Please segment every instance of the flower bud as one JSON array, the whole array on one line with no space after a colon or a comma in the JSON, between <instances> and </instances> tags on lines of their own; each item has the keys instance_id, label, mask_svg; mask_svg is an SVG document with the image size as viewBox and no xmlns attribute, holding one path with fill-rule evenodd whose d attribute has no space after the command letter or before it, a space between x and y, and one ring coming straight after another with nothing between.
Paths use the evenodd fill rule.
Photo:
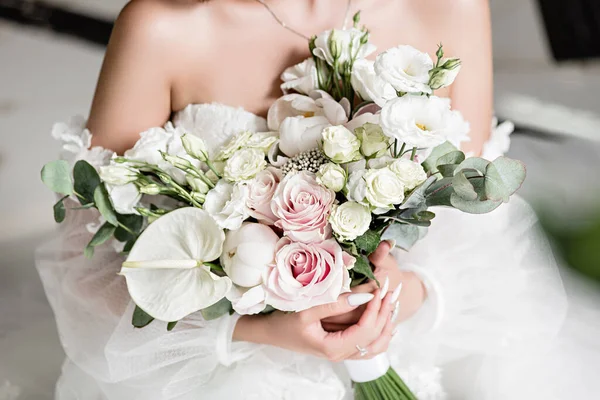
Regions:
<instances>
[{"instance_id":1,"label":"flower bud","mask_svg":"<svg viewBox=\"0 0 600 400\"><path fill-rule=\"evenodd\" d=\"M147 184L149 185L141 186L139 189L140 193L151 195L156 195L160 194L162 190L160 186L156 184Z\"/></svg>"},{"instance_id":2,"label":"flower bud","mask_svg":"<svg viewBox=\"0 0 600 400\"><path fill-rule=\"evenodd\" d=\"M378 124L367 123L362 126L354 130L361 143L361 152L366 157L379 157L385 154L389 148L390 140L387 136L385 136L382 129Z\"/></svg>"},{"instance_id":3,"label":"flower bud","mask_svg":"<svg viewBox=\"0 0 600 400\"><path fill-rule=\"evenodd\" d=\"M360 10L356 12L353 17L353 23L355 28L358 28L358 25L360 21Z\"/></svg>"},{"instance_id":4,"label":"flower bud","mask_svg":"<svg viewBox=\"0 0 600 400\"><path fill-rule=\"evenodd\" d=\"M334 28L331 32L328 45L330 53L333 59L335 60L339 59L340 56L342 51L340 47L340 43L338 42L337 37L336 31Z\"/></svg>"},{"instance_id":5,"label":"flower bud","mask_svg":"<svg viewBox=\"0 0 600 400\"><path fill-rule=\"evenodd\" d=\"M353 133L343 126L332 126L324 129L322 133L323 139L323 153L335 163L346 163L355 161L361 158L360 149L360 142Z\"/></svg>"},{"instance_id":6,"label":"flower bud","mask_svg":"<svg viewBox=\"0 0 600 400\"><path fill-rule=\"evenodd\" d=\"M121 186L128 184L137 180L137 175L136 171L122 165L109 165L100 167L100 177L102 181L112 185Z\"/></svg>"},{"instance_id":7,"label":"flower bud","mask_svg":"<svg viewBox=\"0 0 600 400\"><path fill-rule=\"evenodd\" d=\"M190 161L178 156L173 156L163 152L161 152L163 159L175 167L182 170L190 169L194 168Z\"/></svg>"},{"instance_id":8,"label":"flower bud","mask_svg":"<svg viewBox=\"0 0 600 400\"><path fill-rule=\"evenodd\" d=\"M430 80L429 84L432 90L437 90L444 87L450 86L455 80L461 68L461 63L460 59L456 58L452 58L448 59L441 59L442 66L437 68L432 69L430 72Z\"/></svg>"},{"instance_id":9,"label":"flower bud","mask_svg":"<svg viewBox=\"0 0 600 400\"><path fill-rule=\"evenodd\" d=\"M201 204L205 203L206 195L205 193L195 192L191 192L191 195L194 200Z\"/></svg>"},{"instance_id":10,"label":"flower bud","mask_svg":"<svg viewBox=\"0 0 600 400\"><path fill-rule=\"evenodd\" d=\"M199 178L190 175L186 175L186 180L187 182L194 192L205 194L210 190L210 188L207 183L203 180Z\"/></svg>"},{"instance_id":11,"label":"flower bud","mask_svg":"<svg viewBox=\"0 0 600 400\"><path fill-rule=\"evenodd\" d=\"M187 154L194 158L203 162L206 162L208 159L208 153L206 145L204 141L196 136L188 134L184 134L181 138L182 143L185 150Z\"/></svg>"},{"instance_id":12,"label":"flower bud","mask_svg":"<svg viewBox=\"0 0 600 400\"><path fill-rule=\"evenodd\" d=\"M324 186L329 189L337 192L341 191L345 186L347 178L346 172L343 168L338 165L334 163L329 163L321 165L316 175L316 179L319 184Z\"/></svg>"}]
</instances>

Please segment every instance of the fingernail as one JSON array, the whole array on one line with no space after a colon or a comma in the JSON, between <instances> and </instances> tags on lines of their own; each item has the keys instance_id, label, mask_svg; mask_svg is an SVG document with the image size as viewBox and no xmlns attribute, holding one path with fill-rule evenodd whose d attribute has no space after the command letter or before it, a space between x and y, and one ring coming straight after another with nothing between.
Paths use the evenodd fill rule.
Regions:
<instances>
[{"instance_id":1,"label":"fingernail","mask_svg":"<svg viewBox=\"0 0 600 400\"><path fill-rule=\"evenodd\" d=\"M402 283L399 284L399 285L394 291L390 300L391 303L393 303L397 301L400 295L402 288Z\"/></svg>"},{"instance_id":2,"label":"fingernail","mask_svg":"<svg viewBox=\"0 0 600 400\"><path fill-rule=\"evenodd\" d=\"M390 249L394 249L396 245L396 240L390 239L385 241L390 245Z\"/></svg>"},{"instance_id":3,"label":"fingernail","mask_svg":"<svg viewBox=\"0 0 600 400\"><path fill-rule=\"evenodd\" d=\"M386 295L388 291L389 287L389 277L386 276L386 278L383 285L381 289L380 298L381 299L383 299Z\"/></svg>"},{"instance_id":4,"label":"fingernail","mask_svg":"<svg viewBox=\"0 0 600 400\"><path fill-rule=\"evenodd\" d=\"M395 322L399 314L400 304L400 303L398 300L395 305L394 310L391 317L391 322Z\"/></svg>"},{"instance_id":5,"label":"fingernail","mask_svg":"<svg viewBox=\"0 0 600 400\"><path fill-rule=\"evenodd\" d=\"M359 293L355 294L349 295L347 300L349 305L354 307L362 305L367 303L373 299L374 295L371 293Z\"/></svg>"}]
</instances>

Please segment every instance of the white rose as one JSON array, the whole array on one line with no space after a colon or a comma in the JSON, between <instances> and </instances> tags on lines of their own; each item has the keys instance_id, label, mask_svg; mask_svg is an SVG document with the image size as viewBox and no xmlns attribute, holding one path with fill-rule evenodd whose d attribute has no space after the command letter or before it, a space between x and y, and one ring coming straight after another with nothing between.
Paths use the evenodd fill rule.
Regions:
<instances>
[{"instance_id":1,"label":"white rose","mask_svg":"<svg viewBox=\"0 0 600 400\"><path fill-rule=\"evenodd\" d=\"M367 123L356 129L355 132L361 143L361 147L360 147L362 154L366 157L379 157L385 154L388 150L390 145L390 141L388 137L384 135L383 131L379 125Z\"/></svg>"},{"instance_id":2,"label":"white rose","mask_svg":"<svg viewBox=\"0 0 600 400\"><path fill-rule=\"evenodd\" d=\"M368 170L364 175L365 184L366 188L365 192L365 196L367 200L372 206L376 208L373 212L376 214L382 214L389 210L394 208L394 205L400 204L404 199L404 195L405 189L404 185L398 176L388 168L382 168L380 169Z\"/></svg>"},{"instance_id":3,"label":"white rose","mask_svg":"<svg viewBox=\"0 0 600 400\"><path fill-rule=\"evenodd\" d=\"M323 141L323 151L326 156L336 163L347 163L361 159L360 150L361 143L353 133L343 126L333 126L324 129L322 133Z\"/></svg>"},{"instance_id":4,"label":"white rose","mask_svg":"<svg viewBox=\"0 0 600 400\"><path fill-rule=\"evenodd\" d=\"M444 142L452 135L456 125L456 113L450 110L449 102L434 96L428 98L424 96L405 96L388 102L381 111L380 122L382 129L387 136L395 138L411 147L425 148L434 147Z\"/></svg>"},{"instance_id":5,"label":"white rose","mask_svg":"<svg viewBox=\"0 0 600 400\"><path fill-rule=\"evenodd\" d=\"M240 133L232 138L220 149L215 158L218 161L224 161L231 157L235 152L245 146L252 137L253 133L249 131L245 131Z\"/></svg>"},{"instance_id":6,"label":"white rose","mask_svg":"<svg viewBox=\"0 0 600 400\"><path fill-rule=\"evenodd\" d=\"M431 89L428 84L429 82L429 72L434 66L432 59L428 54L419 51L411 46L403 45L388 50L378 56L374 65L375 72L385 81L392 85L394 89L400 92L411 93L432 93Z\"/></svg>"},{"instance_id":7,"label":"white rose","mask_svg":"<svg viewBox=\"0 0 600 400\"><path fill-rule=\"evenodd\" d=\"M281 85L282 92L286 93L291 90L294 90L299 93L304 94L308 94L314 90L318 89L317 69L313 58L311 57L298 64L288 68L282 73L281 78L283 82Z\"/></svg>"},{"instance_id":8,"label":"white rose","mask_svg":"<svg viewBox=\"0 0 600 400\"><path fill-rule=\"evenodd\" d=\"M412 190L427 179L427 175L423 168L420 164L409 159L398 159L391 164L388 168L398 176L404 185L406 190L408 191Z\"/></svg>"},{"instance_id":9,"label":"white rose","mask_svg":"<svg viewBox=\"0 0 600 400\"><path fill-rule=\"evenodd\" d=\"M135 209L138 205L141 199L142 195L135 184L131 183L124 185L113 185L106 183L106 188L111 202L116 212L120 214L139 214Z\"/></svg>"},{"instance_id":10,"label":"white rose","mask_svg":"<svg viewBox=\"0 0 600 400\"><path fill-rule=\"evenodd\" d=\"M245 148L237 151L226 161L224 169L224 178L231 182L239 182L249 180L255 177L257 173L265 169L267 165L264 152L262 150L254 148Z\"/></svg>"},{"instance_id":11,"label":"white rose","mask_svg":"<svg viewBox=\"0 0 600 400\"><path fill-rule=\"evenodd\" d=\"M329 221L334 232L341 241L352 241L366 232L369 228L371 221L371 213L368 207L355 202L350 201L334 207L330 216Z\"/></svg>"},{"instance_id":12,"label":"white rose","mask_svg":"<svg viewBox=\"0 0 600 400\"><path fill-rule=\"evenodd\" d=\"M433 90L437 90L441 88L449 86L453 84L460 71L461 67L461 61L457 58L442 58L440 61L441 68L436 71L432 72L430 79L430 86Z\"/></svg>"},{"instance_id":13,"label":"white rose","mask_svg":"<svg viewBox=\"0 0 600 400\"><path fill-rule=\"evenodd\" d=\"M271 228L265 225L257 223L244 223L240 229L227 232L222 254L220 258L221 264L228 277L238 286L247 287L252 287L261 284L263 279L263 274L266 270L268 266L274 262L275 250L279 237Z\"/></svg>"},{"instance_id":14,"label":"white rose","mask_svg":"<svg viewBox=\"0 0 600 400\"><path fill-rule=\"evenodd\" d=\"M368 205L368 202L366 200L366 183L364 177L367 172L367 169L356 169L350 173L347 183L346 187L347 195L348 200L352 201L357 202L364 205Z\"/></svg>"},{"instance_id":15,"label":"white rose","mask_svg":"<svg viewBox=\"0 0 600 400\"><path fill-rule=\"evenodd\" d=\"M333 66L335 58L339 66L355 57L357 59L365 58L376 50L375 46L368 42L368 32L362 31L356 28L349 28L351 29L339 30L334 29L326 31L320 34L315 38L314 45L313 54L317 57L325 61L330 65Z\"/></svg>"},{"instance_id":16,"label":"white rose","mask_svg":"<svg viewBox=\"0 0 600 400\"><path fill-rule=\"evenodd\" d=\"M203 140L196 136L188 134L184 134L181 138L182 144L187 154L192 157L201 161L206 162L208 159L208 152L206 144Z\"/></svg>"},{"instance_id":17,"label":"white rose","mask_svg":"<svg viewBox=\"0 0 600 400\"><path fill-rule=\"evenodd\" d=\"M277 132L260 132L258 133L254 133L250 138L245 145L245 147L253 148L261 150L266 156L270 150L273 145L277 140Z\"/></svg>"},{"instance_id":18,"label":"white rose","mask_svg":"<svg viewBox=\"0 0 600 400\"><path fill-rule=\"evenodd\" d=\"M231 184L221 179L215 187L207 193L203 207L213 218L222 229L236 230L240 228L244 220L248 218L249 214L246 205L248 190L246 186L242 184Z\"/></svg>"},{"instance_id":19,"label":"white rose","mask_svg":"<svg viewBox=\"0 0 600 400\"><path fill-rule=\"evenodd\" d=\"M396 91L389 83L385 81L376 74L374 68L374 61L363 59L359 59L354 64L351 79L351 83L354 89L364 101L372 101L381 107L388 101L397 97Z\"/></svg>"},{"instance_id":20,"label":"white rose","mask_svg":"<svg viewBox=\"0 0 600 400\"><path fill-rule=\"evenodd\" d=\"M134 182L137 178L137 172L134 170L124 165L120 164L113 164L106 166L101 166L99 169L99 176L102 181L112 185L121 186L130 183Z\"/></svg>"},{"instance_id":21,"label":"white rose","mask_svg":"<svg viewBox=\"0 0 600 400\"><path fill-rule=\"evenodd\" d=\"M341 191L344 187L346 183L347 177L346 171L340 166L334 163L328 163L321 165L316 175L316 179L318 183L333 191L337 192Z\"/></svg>"}]
</instances>

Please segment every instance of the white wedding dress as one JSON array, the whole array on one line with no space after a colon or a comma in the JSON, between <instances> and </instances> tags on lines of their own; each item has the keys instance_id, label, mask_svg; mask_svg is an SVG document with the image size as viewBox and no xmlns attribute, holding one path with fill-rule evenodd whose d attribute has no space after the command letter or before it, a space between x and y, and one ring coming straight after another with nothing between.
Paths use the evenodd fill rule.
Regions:
<instances>
[{"instance_id":1,"label":"white wedding dress","mask_svg":"<svg viewBox=\"0 0 600 400\"><path fill-rule=\"evenodd\" d=\"M535 214L522 199L516 197L492 213L484 215L469 215L450 209L436 209L437 216L427 236L408 253L397 251L400 268L416 272L427 285L428 299L418 314L403 324L390 345L389 354L393 366L421 400L434 399L487 400L552 399L551 382L545 378L547 364L531 362L546 359L552 350L566 311L566 300L553 256L545 239L538 231ZM167 332L166 324L156 321L143 329L134 329L131 324L133 308L123 277L117 275L123 259L110 243L99 247L91 261L83 256L83 250L92 235L88 230L89 224L97 224L98 216L94 210L69 212L55 238L37 251L37 266L56 317L60 337L67 356L56 390L58 400L266 399L344 399L352 397L351 384L343 365L273 347L231 341L232 332L237 319L232 315L208 323L197 313L180 322L172 332ZM266 120L240 109L217 104L189 105L174 116L173 124L203 138L213 149L241 130L266 131ZM111 153L99 149L89 150L89 133L83 129L84 120L77 120L70 124L57 124L52 134L65 142L72 159L85 158L96 165L106 162ZM491 143L485 151L503 151ZM547 390L550 397L536 397Z\"/></svg>"}]
</instances>

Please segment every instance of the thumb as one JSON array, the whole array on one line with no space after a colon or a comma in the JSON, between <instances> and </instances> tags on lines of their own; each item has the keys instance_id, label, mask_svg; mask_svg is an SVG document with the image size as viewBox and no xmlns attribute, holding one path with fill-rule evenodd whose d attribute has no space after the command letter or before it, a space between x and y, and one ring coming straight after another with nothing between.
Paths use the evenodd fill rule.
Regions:
<instances>
[{"instance_id":1,"label":"thumb","mask_svg":"<svg viewBox=\"0 0 600 400\"><path fill-rule=\"evenodd\" d=\"M306 311L315 321L325 319L325 318L345 314L352 311L362 305L367 303L373 299L374 295L371 293L347 293L340 296L336 302L326 304L314 307Z\"/></svg>"},{"instance_id":2,"label":"thumb","mask_svg":"<svg viewBox=\"0 0 600 400\"><path fill-rule=\"evenodd\" d=\"M390 252L392 248L391 244L387 241L382 241L379 245L375 251L369 256L369 260L375 265L379 264L384 261L387 256Z\"/></svg>"}]
</instances>

